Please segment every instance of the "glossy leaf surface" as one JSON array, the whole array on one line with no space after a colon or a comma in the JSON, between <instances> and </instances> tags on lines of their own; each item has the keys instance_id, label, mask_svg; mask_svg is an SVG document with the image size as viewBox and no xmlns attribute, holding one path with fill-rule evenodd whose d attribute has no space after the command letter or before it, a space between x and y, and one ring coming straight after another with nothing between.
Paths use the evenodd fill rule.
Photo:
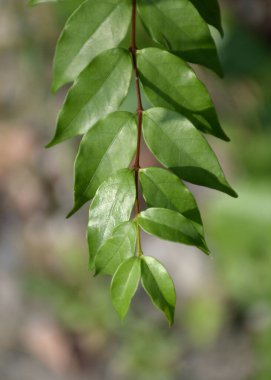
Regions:
<instances>
[{"instance_id":1,"label":"glossy leaf surface","mask_svg":"<svg viewBox=\"0 0 271 380\"><path fill-rule=\"evenodd\" d=\"M132 257L126 261L121 264L113 277L111 285L111 296L113 304L121 320L123 320L128 311L131 301L137 289L141 274L141 264L140 259L136 257Z\"/></svg>"},{"instance_id":2,"label":"glossy leaf surface","mask_svg":"<svg viewBox=\"0 0 271 380\"><path fill-rule=\"evenodd\" d=\"M219 5L217 0L190 0L197 9L205 21L219 30L222 36L223 36L223 29L221 23L221 17Z\"/></svg>"},{"instance_id":3,"label":"glossy leaf surface","mask_svg":"<svg viewBox=\"0 0 271 380\"><path fill-rule=\"evenodd\" d=\"M57 44L54 62L54 69L53 90L56 90L63 85L72 81L77 78L80 73L97 55L104 51L118 46L120 42L124 39L131 21L132 2L129 0L85 0L77 9L68 20Z\"/></svg>"},{"instance_id":4,"label":"glossy leaf surface","mask_svg":"<svg viewBox=\"0 0 271 380\"><path fill-rule=\"evenodd\" d=\"M161 168L149 167L140 170L140 182L143 195L144 198L149 207L165 208L177 211L195 223L195 225L199 230L199 232L203 234L202 220L194 197L187 187L182 182L176 175L167 170Z\"/></svg>"},{"instance_id":5,"label":"glossy leaf surface","mask_svg":"<svg viewBox=\"0 0 271 380\"><path fill-rule=\"evenodd\" d=\"M138 8L142 21L153 40L163 46L168 50L181 57L188 62L200 64L214 70L218 75L222 76L222 71L217 54L216 47L207 25L196 9L189 0L138 0Z\"/></svg>"},{"instance_id":6,"label":"glossy leaf surface","mask_svg":"<svg viewBox=\"0 0 271 380\"><path fill-rule=\"evenodd\" d=\"M135 184L134 173L128 169L123 169L103 182L92 201L89 212L88 235L88 239L90 263L90 269L93 269L95 256L104 242L111 237L115 227L124 222L129 220L135 201Z\"/></svg>"},{"instance_id":7,"label":"glossy leaf surface","mask_svg":"<svg viewBox=\"0 0 271 380\"><path fill-rule=\"evenodd\" d=\"M121 48L117 48L105 52L94 59L91 63L81 74L78 79L69 91L58 118L55 136L48 146L54 145L71 137L85 133L101 118L112 112L116 111L124 99L127 95L131 80L132 70L132 64L129 52Z\"/></svg>"},{"instance_id":8,"label":"glossy leaf surface","mask_svg":"<svg viewBox=\"0 0 271 380\"><path fill-rule=\"evenodd\" d=\"M209 251L207 247L203 237L198 231L190 220L185 217L181 214L175 211L161 208L150 208L139 214L139 223L142 229L146 232L150 234L158 237L164 240L181 243L198 247L199 249L208 254Z\"/></svg>"},{"instance_id":9,"label":"glossy leaf surface","mask_svg":"<svg viewBox=\"0 0 271 380\"><path fill-rule=\"evenodd\" d=\"M211 188L224 192L236 198L236 192L231 188L226 179L218 161L213 151L205 139L190 122L190 121L179 114L162 108L153 108L144 112L143 119L143 132L146 143L152 152L159 161L181 178L192 183Z\"/></svg>"},{"instance_id":10,"label":"glossy leaf surface","mask_svg":"<svg viewBox=\"0 0 271 380\"><path fill-rule=\"evenodd\" d=\"M204 85L197 78L193 70L180 58L166 51L156 48L147 48L137 52L140 79L147 97L154 106L159 106L178 111L191 120L195 126L203 132L208 133L225 140L229 140L223 131L218 120L212 101Z\"/></svg>"},{"instance_id":11,"label":"glossy leaf surface","mask_svg":"<svg viewBox=\"0 0 271 380\"><path fill-rule=\"evenodd\" d=\"M77 157L75 163L74 203L74 207L70 214L71 215L81 207L86 202L93 197L100 184L108 177L120 169L128 167L135 153L137 138L137 127L134 115L127 112L115 112L100 121L94 126L87 133L82 139Z\"/></svg>"},{"instance_id":12,"label":"glossy leaf surface","mask_svg":"<svg viewBox=\"0 0 271 380\"><path fill-rule=\"evenodd\" d=\"M174 317L176 301L176 295L174 285L172 280L170 276L166 270L160 262L152 257L144 256L141 260L142 284L145 290L150 297L154 305L164 313L169 322L170 327L174 321Z\"/></svg>"},{"instance_id":13,"label":"glossy leaf surface","mask_svg":"<svg viewBox=\"0 0 271 380\"><path fill-rule=\"evenodd\" d=\"M110 238L104 242L97 254L95 261L95 274L105 274L113 276L117 269L120 264L129 258L134 256L135 252L136 244L136 229L135 222L129 221L121 224L115 228Z\"/></svg>"}]
</instances>

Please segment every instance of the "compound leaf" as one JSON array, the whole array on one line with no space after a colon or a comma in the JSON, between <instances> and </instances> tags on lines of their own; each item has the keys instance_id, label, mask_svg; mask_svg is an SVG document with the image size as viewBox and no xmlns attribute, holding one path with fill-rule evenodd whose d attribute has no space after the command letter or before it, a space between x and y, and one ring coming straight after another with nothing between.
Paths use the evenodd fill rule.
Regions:
<instances>
[{"instance_id":1,"label":"compound leaf","mask_svg":"<svg viewBox=\"0 0 271 380\"><path fill-rule=\"evenodd\" d=\"M187 187L182 182L176 175L165 169L154 167L150 167L148 168L140 169L140 182L143 195L144 198L149 207L165 208L177 211L189 219L194 222L195 226L202 235L203 233L202 220L194 197Z\"/></svg>"},{"instance_id":2,"label":"compound leaf","mask_svg":"<svg viewBox=\"0 0 271 380\"><path fill-rule=\"evenodd\" d=\"M89 212L89 218L87 235L88 239L90 264L90 269L94 269L94 260L97 253L104 242L112 235L114 228L123 222L128 221L130 217L134 204L136 195L134 173L128 169L122 169L102 183L93 199Z\"/></svg>"},{"instance_id":3,"label":"compound leaf","mask_svg":"<svg viewBox=\"0 0 271 380\"><path fill-rule=\"evenodd\" d=\"M189 62L203 65L213 70L219 75L223 75L219 61L215 44L207 25L191 2L187 0L139 0L139 4L138 8L142 21L153 40L163 46L168 50L181 57L185 60Z\"/></svg>"},{"instance_id":4,"label":"compound leaf","mask_svg":"<svg viewBox=\"0 0 271 380\"><path fill-rule=\"evenodd\" d=\"M70 216L75 212L86 202L93 197L100 184L109 176L120 169L128 167L135 153L137 138L137 127L134 115L130 113L118 111L109 115L105 118L101 120L86 133L81 142L78 154L75 163L74 203L74 207L68 216Z\"/></svg>"},{"instance_id":5,"label":"compound leaf","mask_svg":"<svg viewBox=\"0 0 271 380\"><path fill-rule=\"evenodd\" d=\"M85 0L75 11L68 20L57 44L54 62L54 69L53 90L55 91L63 85L72 81L77 78L80 73L97 55L104 51L118 46L125 36L129 27L131 19L132 3L130 0Z\"/></svg>"},{"instance_id":6,"label":"compound leaf","mask_svg":"<svg viewBox=\"0 0 271 380\"><path fill-rule=\"evenodd\" d=\"M143 119L143 130L144 138L148 146L156 158L164 165L181 178L195 184L215 189L226 193L233 197L237 197L235 191L231 188L226 179L219 163L213 151L205 139L192 124L189 120L177 113L161 108L153 108L144 112Z\"/></svg>"},{"instance_id":7,"label":"compound leaf","mask_svg":"<svg viewBox=\"0 0 271 380\"><path fill-rule=\"evenodd\" d=\"M146 95L153 105L163 107L180 112L185 116L190 119L196 127L202 131L213 135L227 141L229 140L220 126L213 103L204 85L197 78L193 70L180 58L166 51L156 48L147 48L138 51L137 55L138 59L139 75Z\"/></svg>"},{"instance_id":8,"label":"compound leaf","mask_svg":"<svg viewBox=\"0 0 271 380\"><path fill-rule=\"evenodd\" d=\"M161 208L150 208L139 214L139 223L142 229L146 232L150 234L158 237L164 240L181 243L189 245L195 246L207 254L209 253L208 247L206 245L204 238L198 231L190 220L185 217L181 214L175 211Z\"/></svg>"},{"instance_id":9,"label":"compound leaf","mask_svg":"<svg viewBox=\"0 0 271 380\"><path fill-rule=\"evenodd\" d=\"M56 91L65 84L73 82L58 116L55 134L47 148L77 135L83 135L74 165L74 205L68 217L77 211L83 204L91 199L87 232L89 255L89 266L95 275L104 274L112 276L111 287L112 302L120 318L124 319L141 278L143 286L155 306L163 312L172 326L174 319L176 296L173 281L161 263L152 257L144 256L141 245L140 228L146 232L162 239L197 247L205 253L210 254L205 241L201 216L194 197L182 180L221 191L235 197L236 193L230 186L214 153L200 131L229 141L220 125L214 105L206 88L187 62L203 65L223 76L215 44L207 24L214 26L223 34L218 0L76 0L76 6L73 0L25 0L32 6L46 2L68 4L75 10L66 23L57 44L54 61L52 90ZM140 168L140 145L142 132L147 145L154 155L166 168L151 167ZM164 48L154 47L136 50L137 22L136 7L144 26L156 45ZM137 114L118 110L128 93L133 72L136 86ZM148 99L155 108L142 111L141 84ZM132 23L130 48L119 47L126 35ZM144 212L139 210L140 190L138 186L138 178L143 197L148 207ZM128 168L136 152L136 159L132 169ZM134 208L135 220L130 219Z\"/></svg>"},{"instance_id":10,"label":"compound leaf","mask_svg":"<svg viewBox=\"0 0 271 380\"><path fill-rule=\"evenodd\" d=\"M105 241L98 252L96 256L95 263L95 275L102 274L107 274L113 276L120 264L135 254L136 242L136 227L134 221L128 221L130 222L125 222L116 227L113 232L111 237Z\"/></svg>"},{"instance_id":11,"label":"compound leaf","mask_svg":"<svg viewBox=\"0 0 271 380\"><path fill-rule=\"evenodd\" d=\"M78 79L69 91L61 111L58 118L56 132L54 138L46 147L50 147L76 135L83 134L101 118L112 112L116 111L127 95L131 80L132 70L132 64L129 52L121 48L116 48L105 52L96 57L84 71L80 75Z\"/></svg>"},{"instance_id":12,"label":"compound leaf","mask_svg":"<svg viewBox=\"0 0 271 380\"><path fill-rule=\"evenodd\" d=\"M111 295L113 304L121 320L123 320L128 311L131 301L137 289L141 274L141 264L140 259L136 257L132 257L127 260L120 265L117 270L113 277L111 284Z\"/></svg>"},{"instance_id":13,"label":"compound leaf","mask_svg":"<svg viewBox=\"0 0 271 380\"><path fill-rule=\"evenodd\" d=\"M154 305L164 313L169 322L169 324L171 327L174 321L174 317L176 301L176 295L174 285L172 280L170 276L166 270L160 262L152 257L147 256L143 256L141 260L142 285L147 293L150 297Z\"/></svg>"}]
</instances>

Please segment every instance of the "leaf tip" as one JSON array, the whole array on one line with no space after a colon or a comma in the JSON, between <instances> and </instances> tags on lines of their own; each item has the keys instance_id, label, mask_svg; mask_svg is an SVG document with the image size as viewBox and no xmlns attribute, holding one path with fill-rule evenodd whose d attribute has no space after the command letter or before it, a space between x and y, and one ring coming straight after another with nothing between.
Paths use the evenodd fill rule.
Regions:
<instances>
[{"instance_id":1,"label":"leaf tip","mask_svg":"<svg viewBox=\"0 0 271 380\"><path fill-rule=\"evenodd\" d=\"M53 80L51 86L51 91L53 94L57 94L55 93L60 89L61 85L59 82L54 79Z\"/></svg>"},{"instance_id":2,"label":"leaf tip","mask_svg":"<svg viewBox=\"0 0 271 380\"><path fill-rule=\"evenodd\" d=\"M232 197L236 199L240 197L239 196L237 192L233 189L232 190Z\"/></svg>"},{"instance_id":3,"label":"leaf tip","mask_svg":"<svg viewBox=\"0 0 271 380\"><path fill-rule=\"evenodd\" d=\"M230 142L231 140L228 136L223 130L222 127L218 136L218 134L215 136L218 137L222 140L226 142Z\"/></svg>"},{"instance_id":4,"label":"leaf tip","mask_svg":"<svg viewBox=\"0 0 271 380\"><path fill-rule=\"evenodd\" d=\"M74 210L73 212L73 208L66 216L65 218L68 219L72 217L75 212Z\"/></svg>"},{"instance_id":5,"label":"leaf tip","mask_svg":"<svg viewBox=\"0 0 271 380\"><path fill-rule=\"evenodd\" d=\"M221 38L224 38L225 35L223 27L221 26L219 29L219 33L220 31Z\"/></svg>"},{"instance_id":6,"label":"leaf tip","mask_svg":"<svg viewBox=\"0 0 271 380\"><path fill-rule=\"evenodd\" d=\"M46 149L50 148L56 145L61 142L57 136L57 130L54 136L45 146Z\"/></svg>"},{"instance_id":7,"label":"leaf tip","mask_svg":"<svg viewBox=\"0 0 271 380\"><path fill-rule=\"evenodd\" d=\"M70 210L66 216L66 219L68 219L74 215L79 208L79 207L78 205L74 205L74 207Z\"/></svg>"},{"instance_id":8,"label":"leaf tip","mask_svg":"<svg viewBox=\"0 0 271 380\"><path fill-rule=\"evenodd\" d=\"M235 190L230 186L228 186L228 189L227 194L234 198L238 198L239 196Z\"/></svg>"},{"instance_id":9,"label":"leaf tip","mask_svg":"<svg viewBox=\"0 0 271 380\"><path fill-rule=\"evenodd\" d=\"M52 147L64 141L65 139L66 138L61 138L61 136L58 132L58 127L54 136L49 143L46 144L45 147L47 149Z\"/></svg>"},{"instance_id":10,"label":"leaf tip","mask_svg":"<svg viewBox=\"0 0 271 380\"><path fill-rule=\"evenodd\" d=\"M219 77L223 79L225 76L224 71L222 67L221 66L218 72Z\"/></svg>"},{"instance_id":11,"label":"leaf tip","mask_svg":"<svg viewBox=\"0 0 271 380\"><path fill-rule=\"evenodd\" d=\"M124 323L125 318L127 314L128 313L122 314L124 313L118 313L119 318L121 321L121 323Z\"/></svg>"},{"instance_id":12,"label":"leaf tip","mask_svg":"<svg viewBox=\"0 0 271 380\"><path fill-rule=\"evenodd\" d=\"M100 273L99 269L95 268L94 270L93 277L97 277Z\"/></svg>"},{"instance_id":13,"label":"leaf tip","mask_svg":"<svg viewBox=\"0 0 271 380\"><path fill-rule=\"evenodd\" d=\"M169 326L169 328L172 328L174 324L175 308L175 306L171 306L168 310L169 311L165 311L165 314L167 318Z\"/></svg>"},{"instance_id":14,"label":"leaf tip","mask_svg":"<svg viewBox=\"0 0 271 380\"><path fill-rule=\"evenodd\" d=\"M206 242L204 238L202 238L202 246L200 247L203 252L208 256L210 256L211 253L209 248L208 247Z\"/></svg>"},{"instance_id":15,"label":"leaf tip","mask_svg":"<svg viewBox=\"0 0 271 380\"><path fill-rule=\"evenodd\" d=\"M52 140L43 147L46 149L48 149L54 146L55 145L54 140L55 139Z\"/></svg>"}]
</instances>

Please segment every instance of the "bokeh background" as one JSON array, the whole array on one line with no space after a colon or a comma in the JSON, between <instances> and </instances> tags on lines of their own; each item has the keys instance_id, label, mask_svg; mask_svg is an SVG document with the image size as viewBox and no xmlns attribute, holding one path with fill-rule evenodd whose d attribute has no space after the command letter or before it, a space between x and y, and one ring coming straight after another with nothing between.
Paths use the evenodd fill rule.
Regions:
<instances>
[{"instance_id":1,"label":"bokeh background","mask_svg":"<svg viewBox=\"0 0 271 380\"><path fill-rule=\"evenodd\" d=\"M24 0L0 0L0 380L102 380L271 380L271 0L226 0L221 2L225 37L222 41L217 32L212 30L218 45L226 76L223 82L209 71L197 69L201 78L207 83L218 110L223 125L232 140L229 144L208 138L221 161L226 174L239 194L237 201L215 191L192 187L200 206L212 255L208 258L195 249L169 243L144 235L143 251L160 259L174 278L178 296L175 326L170 330L163 317L151 304L142 291L137 293L130 313L123 324L119 321L111 304L109 292L109 279L93 278L87 269L87 246L85 240L87 206L71 219L66 220L65 216L72 204L73 164L79 140L68 141L50 150L42 149L53 134L56 116L65 95L65 88L55 96L50 93L51 67L55 43L67 16L80 0L70 0L58 5L48 4L29 9ZM135 99L132 91L123 107L135 110ZM149 42L140 28L139 47ZM143 163L152 165L153 159L143 151Z\"/></svg>"}]
</instances>

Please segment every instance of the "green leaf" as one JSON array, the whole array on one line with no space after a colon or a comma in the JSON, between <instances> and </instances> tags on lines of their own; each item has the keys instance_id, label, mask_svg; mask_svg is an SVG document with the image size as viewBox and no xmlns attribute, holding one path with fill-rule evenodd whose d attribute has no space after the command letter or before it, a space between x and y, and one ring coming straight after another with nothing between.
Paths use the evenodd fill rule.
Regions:
<instances>
[{"instance_id":1,"label":"green leaf","mask_svg":"<svg viewBox=\"0 0 271 380\"><path fill-rule=\"evenodd\" d=\"M158 237L164 240L181 243L189 245L195 246L207 254L209 253L208 247L207 247L203 236L197 230L192 222L181 214L175 211L161 208L150 208L139 214L139 223L142 229L146 232L150 234Z\"/></svg>"},{"instance_id":2,"label":"green leaf","mask_svg":"<svg viewBox=\"0 0 271 380\"><path fill-rule=\"evenodd\" d=\"M195 226L202 235L203 233L202 220L194 197L187 187L182 182L177 176L167 170L153 167L140 169L140 182L143 196L148 206L151 207L165 208L177 211L189 219L194 222Z\"/></svg>"},{"instance_id":3,"label":"green leaf","mask_svg":"<svg viewBox=\"0 0 271 380\"><path fill-rule=\"evenodd\" d=\"M163 50L156 48L146 48L137 52L139 75L141 81L143 85L144 91L150 102L155 106L163 107L180 112L185 116L190 119L195 126L202 131L213 135L227 141L229 140L223 131L220 125L211 99L204 85L197 78L193 70L180 58Z\"/></svg>"},{"instance_id":4,"label":"green leaf","mask_svg":"<svg viewBox=\"0 0 271 380\"><path fill-rule=\"evenodd\" d=\"M138 10L144 25L153 40L163 46L168 50L181 57L185 60L189 62L203 65L215 71L218 75L222 76L223 74L219 61L214 41L210 33L208 26L202 18L194 6L187 0L139 0Z\"/></svg>"},{"instance_id":5,"label":"green leaf","mask_svg":"<svg viewBox=\"0 0 271 380\"><path fill-rule=\"evenodd\" d=\"M121 320L123 320L127 313L130 306L131 301L137 289L141 274L141 263L140 259L136 257L132 257L126 261L121 264L113 277L111 285L111 295L113 304Z\"/></svg>"},{"instance_id":6,"label":"green leaf","mask_svg":"<svg viewBox=\"0 0 271 380\"><path fill-rule=\"evenodd\" d=\"M114 228L123 222L128 221L130 217L135 201L136 192L135 187L135 180L133 171L126 169L122 169L101 184L93 200L89 212L89 219L87 235L88 239L90 263L90 269L94 269L94 260L97 253L104 242L106 240L111 237Z\"/></svg>"},{"instance_id":7,"label":"green leaf","mask_svg":"<svg viewBox=\"0 0 271 380\"><path fill-rule=\"evenodd\" d=\"M213 26L219 30L222 36L223 36L223 29L221 23L221 19L220 8L217 0L190 0L197 9L203 18L208 24Z\"/></svg>"},{"instance_id":8,"label":"green leaf","mask_svg":"<svg viewBox=\"0 0 271 380\"><path fill-rule=\"evenodd\" d=\"M141 260L142 284L145 290L151 299L153 304L164 313L169 322L169 324L171 327L174 321L174 317L176 301L176 295L174 285L172 280L170 276L166 270L160 262L152 257L143 256Z\"/></svg>"},{"instance_id":9,"label":"green leaf","mask_svg":"<svg viewBox=\"0 0 271 380\"><path fill-rule=\"evenodd\" d=\"M120 169L128 167L135 153L137 141L137 127L134 115L127 112L116 112L109 115L104 119L100 120L96 125L92 127L82 139L77 157L75 163L74 205L74 207L68 216L70 216L75 212L86 202L93 197L97 189L106 178Z\"/></svg>"},{"instance_id":10,"label":"green leaf","mask_svg":"<svg viewBox=\"0 0 271 380\"><path fill-rule=\"evenodd\" d=\"M55 91L63 85L72 81L77 78L80 73L97 55L104 51L118 46L125 36L131 21L132 2L129 0L88 0L82 3L68 20L57 44L54 62L54 69L53 90Z\"/></svg>"},{"instance_id":11,"label":"green leaf","mask_svg":"<svg viewBox=\"0 0 271 380\"><path fill-rule=\"evenodd\" d=\"M77 80L68 93L68 94L58 118L56 132L54 138L46 147L52 146L74 136L85 133L101 118L112 112L116 111L127 95L131 81L132 71L132 62L128 51L120 48L116 48L105 52L94 59L86 69L82 72Z\"/></svg>"},{"instance_id":12,"label":"green leaf","mask_svg":"<svg viewBox=\"0 0 271 380\"><path fill-rule=\"evenodd\" d=\"M231 188L226 179L219 163L213 151L205 139L190 122L190 121L179 114L162 108L153 108L144 112L143 117L143 130L144 138L148 146L156 158L165 166L170 169L181 178L195 184L215 189L226 193L233 197L237 197L235 191Z\"/></svg>"},{"instance_id":13,"label":"green leaf","mask_svg":"<svg viewBox=\"0 0 271 380\"><path fill-rule=\"evenodd\" d=\"M129 222L125 222L116 227L113 232L111 237L107 240L104 243L101 247L96 256L95 263L95 275L101 274L107 274L113 276L120 264L129 258L134 256L135 252L136 244L136 236L137 238L135 222L130 220Z\"/></svg>"}]
</instances>

